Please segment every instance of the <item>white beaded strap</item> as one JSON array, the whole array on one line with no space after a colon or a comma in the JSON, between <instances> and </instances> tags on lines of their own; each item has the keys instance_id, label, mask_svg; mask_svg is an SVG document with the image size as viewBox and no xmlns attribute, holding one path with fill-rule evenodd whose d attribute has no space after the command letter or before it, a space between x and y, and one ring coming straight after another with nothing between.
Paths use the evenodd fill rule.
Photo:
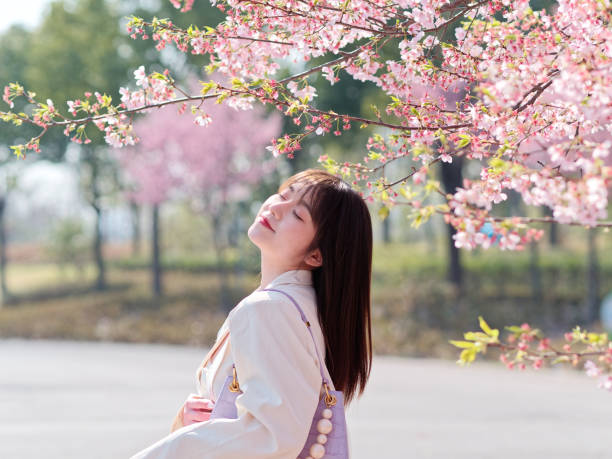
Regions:
<instances>
[{"instance_id":1,"label":"white beaded strap","mask_svg":"<svg viewBox=\"0 0 612 459\"><path fill-rule=\"evenodd\" d=\"M324 383L330 386L330 381L326 378L323 370L322 361L309 323L306 316L301 308L291 295L283 291L275 289L262 289L262 291L275 291L283 294L288 297L295 306L296 306L300 313L302 319L304 323L305 323L313 341L319 362L320 373Z\"/></svg>"}]
</instances>

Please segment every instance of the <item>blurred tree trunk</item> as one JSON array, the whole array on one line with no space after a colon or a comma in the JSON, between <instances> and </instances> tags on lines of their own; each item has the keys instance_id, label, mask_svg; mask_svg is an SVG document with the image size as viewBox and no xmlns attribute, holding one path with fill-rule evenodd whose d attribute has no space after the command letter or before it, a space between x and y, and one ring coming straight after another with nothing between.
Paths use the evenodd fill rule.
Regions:
<instances>
[{"instance_id":1,"label":"blurred tree trunk","mask_svg":"<svg viewBox=\"0 0 612 459\"><path fill-rule=\"evenodd\" d=\"M219 282L219 304L222 311L229 312L232 306L230 302L228 285L227 280L227 275L228 275L225 256L225 246L222 239L223 221L221 214L213 214L211 218L213 242L217 263L217 270Z\"/></svg>"},{"instance_id":2,"label":"blurred tree trunk","mask_svg":"<svg viewBox=\"0 0 612 459\"><path fill-rule=\"evenodd\" d=\"M455 246L453 237L456 233L455 227L447 223L448 233L448 249L449 253L448 276L448 280L454 284L461 293L463 289L463 270L461 262L459 249ZM463 180L462 174L463 158L455 156L451 164L442 162L440 170L442 182L446 193L454 193L457 187L461 187Z\"/></svg>"},{"instance_id":3,"label":"blurred tree trunk","mask_svg":"<svg viewBox=\"0 0 612 459\"><path fill-rule=\"evenodd\" d=\"M152 270L153 292L155 297L159 297L163 294L162 279L162 271L160 255L160 244L159 203L152 206Z\"/></svg>"},{"instance_id":4,"label":"blurred tree trunk","mask_svg":"<svg viewBox=\"0 0 612 459\"><path fill-rule=\"evenodd\" d=\"M558 246L560 242L559 239L559 228L557 222L551 222L549 229L549 244L553 247ZM548 217L552 217L553 215L552 209L546 206L542 206L544 216Z\"/></svg>"},{"instance_id":5,"label":"blurred tree trunk","mask_svg":"<svg viewBox=\"0 0 612 459\"><path fill-rule=\"evenodd\" d=\"M249 215L248 203L238 203L235 209L236 221L236 226L238 234L238 238L236 241L236 247L238 250L238 257L234 267L234 272L236 284L240 289L245 289L244 283L245 279L246 263L245 250L242 250L240 246L240 236L246 234L246 230L248 227L243 230L244 224L244 219L243 215Z\"/></svg>"},{"instance_id":6,"label":"blurred tree trunk","mask_svg":"<svg viewBox=\"0 0 612 459\"><path fill-rule=\"evenodd\" d=\"M388 245L391 241L391 236L390 231L391 233L390 222L390 218L388 215L382 222L382 233L383 243Z\"/></svg>"},{"instance_id":7,"label":"blurred tree trunk","mask_svg":"<svg viewBox=\"0 0 612 459\"><path fill-rule=\"evenodd\" d=\"M597 234L597 228L591 228L587 230L588 234L588 250L587 273L587 323L590 324L597 320L599 312L599 305L600 301L599 292L599 264L597 254L596 240Z\"/></svg>"},{"instance_id":8,"label":"blurred tree trunk","mask_svg":"<svg viewBox=\"0 0 612 459\"><path fill-rule=\"evenodd\" d=\"M436 226L434 220L431 219L423 225L424 229L425 236L425 240L427 245L427 250L429 254L433 255L438 253L438 246L437 231Z\"/></svg>"},{"instance_id":9,"label":"blurred tree trunk","mask_svg":"<svg viewBox=\"0 0 612 459\"><path fill-rule=\"evenodd\" d=\"M0 304L0 308L9 298L9 293L7 288L6 277L7 260L6 253L7 244L5 228L5 213L6 197L1 195L0 200L0 290L2 297Z\"/></svg>"},{"instance_id":10,"label":"blurred tree trunk","mask_svg":"<svg viewBox=\"0 0 612 459\"><path fill-rule=\"evenodd\" d=\"M540 304L542 299L542 288L541 271L539 263L539 252L538 243L534 241L531 241L530 246L530 261L529 265L530 279L532 294L533 299L536 304Z\"/></svg>"},{"instance_id":11,"label":"blurred tree trunk","mask_svg":"<svg viewBox=\"0 0 612 459\"><path fill-rule=\"evenodd\" d=\"M229 247L235 248L238 247L238 242L240 235L241 231L240 218L239 213L237 209L233 208L230 218L230 225L227 232L227 239Z\"/></svg>"},{"instance_id":12,"label":"blurred tree trunk","mask_svg":"<svg viewBox=\"0 0 612 459\"><path fill-rule=\"evenodd\" d=\"M90 184L90 203L96 215L94 239L93 244L93 255L97 269L96 290L103 290L107 288L106 279L105 264L102 251L103 244L102 223L101 194L99 190L99 183L100 175L99 164L94 152L90 149L87 162L89 163L91 171Z\"/></svg>"},{"instance_id":13,"label":"blurred tree trunk","mask_svg":"<svg viewBox=\"0 0 612 459\"><path fill-rule=\"evenodd\" d=\"M141 255L141 242L142 238L140 220L140 206L136 203L132 201L130 204L130 208L132 227L131 241L132 255L135 257Z\"/></svg>"}]
</instances>

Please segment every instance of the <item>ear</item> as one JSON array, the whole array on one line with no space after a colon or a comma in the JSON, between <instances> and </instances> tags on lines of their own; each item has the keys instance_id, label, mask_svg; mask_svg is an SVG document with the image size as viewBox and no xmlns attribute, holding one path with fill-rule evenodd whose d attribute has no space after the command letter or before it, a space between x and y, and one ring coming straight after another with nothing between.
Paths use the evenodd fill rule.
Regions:
<instances>
[{"instance_id":1,"label":"ear","mask_svg":"<svg viewBox=\"0 0 612 459\"><path fill-rule=\"evenodd\" d=\"M305 263L310 266L314 268L321 266L323 261L321 253L319 249L317 248L312 251L308 254L304 260Z\"/></svg>"}]
</instances>

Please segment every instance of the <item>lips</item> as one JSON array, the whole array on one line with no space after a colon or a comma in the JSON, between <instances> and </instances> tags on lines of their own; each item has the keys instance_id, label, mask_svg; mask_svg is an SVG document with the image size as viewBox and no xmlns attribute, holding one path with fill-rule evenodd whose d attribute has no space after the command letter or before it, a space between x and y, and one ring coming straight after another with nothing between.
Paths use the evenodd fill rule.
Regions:
<instances>
[{"instance_id":1,"label":"lips","mask_svg":"<svg viewBox=\"0 0 612 459\"><path fill-rule=\"evenodd\" d=\"M274 231L273 229L266 218L262 216L260 216L260 221L262 224L263 225L273 231Z\"/></svg>"}]
</instances>

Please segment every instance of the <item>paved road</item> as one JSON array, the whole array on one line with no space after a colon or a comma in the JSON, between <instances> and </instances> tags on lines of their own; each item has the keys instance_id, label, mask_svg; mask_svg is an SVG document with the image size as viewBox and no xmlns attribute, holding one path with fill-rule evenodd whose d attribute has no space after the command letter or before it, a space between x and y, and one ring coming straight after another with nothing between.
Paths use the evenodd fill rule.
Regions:
<instances>
[{"instance_id":1,"label":"paved road","mask_svg":"<svg viewBox=\"0 0 612 459\"><path fill-rule=\"evenodd\" d=\"M390 458L441 459L612 459L612 394L596 389L593 379L565 370L511 372L496 364L478 362L466 370L446 361L384 357L375 357L372 376L365 395L347 410L352 459ZM170 421L187 394L194 391L194 371L205 353L202 349L174 346L42 341L0 340L0 459L73 459L126 458L165 435Z\"/></svg>"}]
</instances>

